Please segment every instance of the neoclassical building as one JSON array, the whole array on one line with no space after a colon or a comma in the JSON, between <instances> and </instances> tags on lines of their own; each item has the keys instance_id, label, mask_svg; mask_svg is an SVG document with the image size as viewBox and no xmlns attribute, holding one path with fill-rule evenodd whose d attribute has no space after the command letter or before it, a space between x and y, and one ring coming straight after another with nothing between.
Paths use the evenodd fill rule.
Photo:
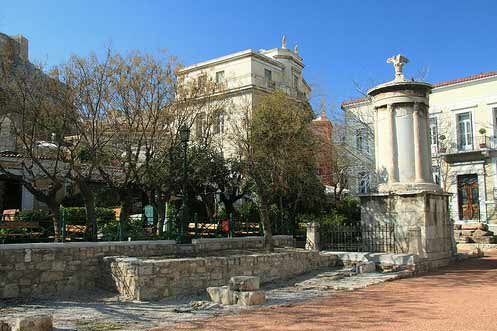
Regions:
<instances>
[{"instance_id":1,"label":"neoclassical building","mask_svg":"<svg viewBox=\"0 0 497 331\"><path fill-rule=\"evenodd\" d=\"M304 64L297 45L292 49L287 48L285 35L283 37L281 47L267 50L261 50L257 51L250 49L205 61L188 66L179 71L178 78L183 84L192 81L202 81L209 80L221 86L223 98L229 100L229 107L223 113L219 113L213 123L215 133L222 142L224 154L228 156L234 151L227 137L234 131L233 125L240 122L244 110L250 109L256 105L259 98L265 94L278 90L283 91L290 96L307 102L310 96L311 89L303 77ZM194 130L199 131L205 124L206 118L205 114L198 114Z\"/></svg>"},{"instance_id":2,"label":"neoclassical building","mask_svg":"<svg viewBox=\"0 0 497 331\"><path fill-rule=\"evenodd\" d=\"M450 206L451 218L457 223L483 222L489 224L491 230L497 230L497 72L489 72L434 84L429 99L429 124L430 146L421 146L421 150L428 150L432 158L432 171L435 181L445 191L451 193ZM373 173L375 166L374 147L375 131L372 126L374 113L372 109L371 101L367 97L344 101L341 106L345 114L347 132L346 139L357 160L351 172L350 188L353 193L364 193L377 190L378 174Z\"/></svg>"}]
</instances>

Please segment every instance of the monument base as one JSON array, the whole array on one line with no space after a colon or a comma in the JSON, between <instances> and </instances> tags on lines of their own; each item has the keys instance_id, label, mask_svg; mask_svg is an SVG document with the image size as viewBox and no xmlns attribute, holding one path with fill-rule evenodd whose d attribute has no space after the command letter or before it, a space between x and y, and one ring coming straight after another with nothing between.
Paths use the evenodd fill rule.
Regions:
<instances>
[{"instance_id":1,"label":"monument base","mask_svg":"<svg viewBox=\"0 0 497 331\"><path fill-rule=\"evenodd\" d=\"M417 254L421 260L427 265L427 269L435 269L449 263L456 250L453 231L453 225L449 216L448 205L449 194L440 192L426 191L416 191L412 192L395 192L361 195L361 223L366 226L378 223L394 225L395 237L395 253L406 253Z\"/></svg>"},{"instance_id":2,"label":"monument base","mask_svg":"<svg viewBox=\"0 0 497 331\"><path fill-rule=\"evenodd\" d=\"M417 191L440 192L442 192L441 187L436 184L427 182L417 183L413 183L409 182L409 183L396 182L391 184L387 183L380 184L378 187L378 191L381 193L394 192L398 192L403 193Z\"/></svg>"}]
</instances>

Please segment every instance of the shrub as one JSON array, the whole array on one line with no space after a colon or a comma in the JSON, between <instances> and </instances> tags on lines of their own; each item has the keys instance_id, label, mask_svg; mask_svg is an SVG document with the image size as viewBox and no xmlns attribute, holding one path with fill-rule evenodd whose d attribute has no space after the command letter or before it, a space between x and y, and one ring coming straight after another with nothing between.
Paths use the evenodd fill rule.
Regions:
<instances>
[{"instance_id":1,"label":"shrub","mask_svg":"<svg viewBox=\"0 0 497 331\"><path fill-rule=\"evenodd\" d=\"M247 222L255 223L259 223L260 222L259 215L259 208L256 203L252 202L253 201L250 201L243 203L240 208L239 211L242 221Z\"/></svg>"},{"instance_id":2,"label":"shrub","mask_svg":"<svg viewBox=\"0 0 497 331\"><path fill-rule=\"evenodd\" d=\"M336 213L343 216L345 225L355 225L360 223L361 217L361 212L359 202L358 200L353 198L348 197L338 202L336 208Z\"/></svg>"},{"instance_id":3,"label":"shrub","mask_svg":"<svg viewBox=\"0 0 497 331\"><path fill-rule=\"evenodd\" d=\"M41 223L50 222L51 218L49 212L45 210L21 210L19 213L19 220L24 221L32 221Z\"/></svg>"}]
</instances>

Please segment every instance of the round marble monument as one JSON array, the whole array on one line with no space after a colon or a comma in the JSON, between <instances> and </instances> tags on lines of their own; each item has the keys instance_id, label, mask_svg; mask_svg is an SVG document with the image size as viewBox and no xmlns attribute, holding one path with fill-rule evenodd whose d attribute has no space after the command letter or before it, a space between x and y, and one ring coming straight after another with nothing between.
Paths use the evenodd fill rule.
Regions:
<instances>
[{"instance_id":1,"label":"round marble monument","mask_svg":"<svg viewBox=\"0 0 497 331\"><path fill-rule=\"evenodd\" d=\"M368 91L374 105L374 119L376 170L379 180L378 192L441 191L441 187L433 182L431 154L429 142L429 95L432 88L431 84L405 79L401 69L409 60L400 54L387 60L388 63L393 63L396 75L393 81L379 85Z\"/></svg>"}]
</instances>

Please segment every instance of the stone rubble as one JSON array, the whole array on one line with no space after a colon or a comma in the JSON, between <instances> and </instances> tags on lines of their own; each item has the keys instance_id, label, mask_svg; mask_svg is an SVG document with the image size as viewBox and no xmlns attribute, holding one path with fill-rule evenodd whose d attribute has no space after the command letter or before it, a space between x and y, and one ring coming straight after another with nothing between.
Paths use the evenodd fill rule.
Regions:
<instances>
[{"instance_id":1,"label":"stone rubble","mask_svg":"<svg viewBox=\"0 0 497 331\"><path fill-rule=\"evenodd\" d=\"M488 231L488 225L483 223L471 223L467 224L458 224L454 225L454 236L457 243L470 243L489 244L493 244L497 243L497 238L492 231Z\"/></svg>"},{"instance_id":2,"label":"stone rubble","mask_svg":"<svg viewBox=\"0 0 497 331\"><path fill-rule=\"evenodd\" d=\"M234 276L236 277L231 277L229 284L230 289L234 291L254 291L260 288L260 278L258 277L246 276Z\"/></svg>"},{"instance_id":3,"label":"stone rubble","mask_svg":"<svg viewBox=\"0 0 497 331\"><path fill-rule=\"evenodd\" d=\"M213 287L208 287L207 292L211 300L215 303L226 305L234 305L245 306L260 305L265 303L266 299L264 291L260 290L260 278L255 276L233 276L229 282L229 286Z\"/></svg>"},{"instance_id":4,"label":"stone rubble","mask_svg":"<svg viewBox=\"0 0 497 331\"><path fill-rule=\"evenodd\" d=\"M376 263L371 261L367 261L369 262L362 262L356 265L354 269L355 272L360 274L364 273L368 273L375 272L376 270Z\"/></svg>"}]
</instances>

